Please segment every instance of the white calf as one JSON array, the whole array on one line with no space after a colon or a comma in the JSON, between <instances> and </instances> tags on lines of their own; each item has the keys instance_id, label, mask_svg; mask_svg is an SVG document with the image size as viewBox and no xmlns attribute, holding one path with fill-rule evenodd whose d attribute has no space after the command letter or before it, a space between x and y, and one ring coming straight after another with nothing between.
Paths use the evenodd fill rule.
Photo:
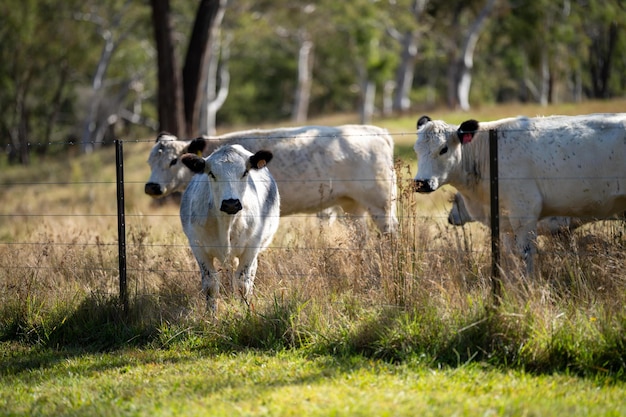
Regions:
<instances>
[{"instance_id":1,"label":"white calf","mask_svg":"<svg viewBox=\"0 0 626 417\"><path fill-rule=\"evenodd\" d=\"M181 157L182 161L195 175L184 192L181 200L180 213L182 225L200 269L203 289L209 309L215 313L217 309L217 299L220 284L219 271L214 264L214 260L232 266L234 272L231 278L234 290L238 290L246 303L252 293L257 267L259 252L269 245L279 225L279 213L280 200L277 186L266 165L272 158L272 152L262 150L254 154L239 145L221 147L205 159L193 154L186 154Z\"/></svg>"}]
</instances>

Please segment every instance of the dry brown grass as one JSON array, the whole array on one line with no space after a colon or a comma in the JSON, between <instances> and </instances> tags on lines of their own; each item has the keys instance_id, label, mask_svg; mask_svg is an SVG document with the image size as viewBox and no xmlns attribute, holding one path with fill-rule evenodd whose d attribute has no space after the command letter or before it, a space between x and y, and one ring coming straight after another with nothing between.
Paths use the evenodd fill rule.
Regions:
<instances>
[{"instance_id":1,"label":"dry brown grass","mask_svg":"<svg viewBox=\"0 0 626 417\"><path fill-rule=\"evenodd\" d=\"M572 240L541 238L537 278L530 280L512 272L504 277L504 301L495 320L488 314L491 301L489 234L486 228L475 223L459 228L448 225L446 219L452 189L426 197L410 191L411 161L399 162L400 187L398 211L401 229L396 239L381 238L373 231L363 240L349 221L339 220L332 224L310 215L284 218L272 246L260 256L253 310L258 320L286 325L274 331L296 346L348 339L354 345L386 357L430 343L452 356L470 358L478 352L501 349L507 359L525 357L539 364L553 359L556 335L566 335L568 349L606 344L623 330L626 281L624 223L608 222L586 226L576 231ZM5 335L38 333L34 340L45 340L51 322L57 326L88 303L118 295L117 235L113 149L105 149L93 155L71 158L69 162L43 161L38 165L48 171L42 176L35 166L29 168L11 167L1 193L4 216L0 218L0 321ZM128 280L133 312L140 320L158 329L163 323L188 327L196 323L208 323L200 290L199 272L180 226L177 204L155 205L142 191L149 172L145 160L152 141L125 143L127 250ZM225 280L220 314L226 327L249 315L245 306L231 293ZM225 334L226 329L211 327L209 333L232 344L247 343L262 326L257 322L245 331L238 329L237 337ZM441 340L456 341L450 348Z\"/></svg>"}]
</instances>

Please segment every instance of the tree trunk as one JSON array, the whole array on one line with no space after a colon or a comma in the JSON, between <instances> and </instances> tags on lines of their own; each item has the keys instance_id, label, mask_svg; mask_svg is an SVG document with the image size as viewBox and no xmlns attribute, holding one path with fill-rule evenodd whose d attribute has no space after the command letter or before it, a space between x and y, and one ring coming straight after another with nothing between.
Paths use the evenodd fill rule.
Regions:
<instances>
[{"instance_id":1,"label":"tree trunk","mask_svg":"<svg viewBox=\"0 0 626 417\"><path fill-rule=\"evenodd\" d=\"M613 21L609 26L607 34L603 30L599 30L599 34L591 40L591 45L589 48L589 64L594 98L607 98L610 96L609 83L611 72L612 59L614 54L618 36L618 25Z\"/></svg>"},{"instance_id":2,"label":"tree trunk","mask_svg":"<svg viewBox=\"0 0 626 417\"><path fill-rule=\"evenodd\" d=\"M393 103L393 110L401 112L407 112L410 108L410 102L409 95L413 81L415 64L417 59L418 45L417 47L418 30L407 32L403 35L401 60L396 73L396 88Z\"/></svg>"},{"instance_id":3,"label":"tree trunk","mask_svg":"<svg viewBox=\"0 0 626 417\"><path fill-rule=\"evenodd\" d=\"M89 112L84 124L81 145L82 153L89 153L93 151L96 146L95 134L97 129L98 120L97 119L98 111L102 98L102 92L106 71L110 63L116 45L115 44L111 31L106 31L103 33L104 43L103 47L92 82L92 95L90 101Z\"/></svg>"},{"instance_id":4,"label":"tree trunk","mask_svg":"<svg viewBox=\"0 0 626 417\"><path fill-rule=\"evenodd\" d=\"M180 137L187 137L187 132L183 109L183 102L181 77L174 50L169 0L151 0L152 8L152 15L157 51L158 79L158 110L160 129Z\"/></svg>"},{"instance_id":5,"label":"tree trunk","mask_svg":"<svg viewBox=\"0 0 626 417\"><path fill-rule=\"evenodd\" d=\"M393 37L401 42L401 56L400 63L396 72L395 85L395 92L392 105L393 111L405 112L410 109L410 99L409 97L413 82L415 65L417 60L418 48L418 42L422 30L416 30L408 31L401 35L399 34ZM411 7L411 11L415 20L416 26L420 27L422 23L421 20L429 0L414 0Z\"/></svg>"},{"instance_id":6,"label":"tree trunk","mask_svg":"<svg viewBox=\"0 0 626 417\"><path fill-rule=\"evenodd\" d=\"M200 127L199 122L201 104L204 93L208 62L211 52L211 29L216 24L220 26L227 0L201 0L198 9L185 60L183 71L184 117L187 128L187 135L192 136L197 136Z\"/></svg>"},{"instance_id":7,"label":"tree trunk","mask_svg":"<svg viewBox=\"0 0 626 417\"><path fill-rule=\"evenodd\" d=\"M541 106L547 106L550 100L550 94L551 86L550 77L549 58L547 50L543 49L541 53L541 86L540 93L539 102Z\"/></svg>"},{"instance_id":8,"label":"tree trunk","mask_svg":"<svg viewBox=\"0 0 626 417\"><path fill-rule=\"evenodd\" d=\"M29 155L28 136L28 110L26 104L26 92L31 79L28 76L26 82L18 90L16 96L16 116L15 121L16 127L12 131L11 139L13 146L11 153L15 161L22 165L29 165L30 161Z\"/></svg>"},{"instance_id":9,"label":"tree trunk","mask_svg":"<svg viewBox=\"0 0 626 417\"><path fill-rule=\"evenodd\" d=\"M228 96L230 77L228 66L229 56L230 56L229 49L230 39L223 43L219 27L216 23L212 30L212 49L207 67L206 87L202 102L199 133L205 135L214 135L216 132L216 115ZM219 89L216 85L219 77Z\"/></svg>"},{"instance_id":10,"label":"tree trunk","mask_svg":"<svg viewBox=\"0 0 626 417\"><path fill-rule=\"evenodd\" d=\"M48 150L48 145L51 141L52 132L56 123L60 113L65 89L69 75L69 65L66 59L59 63L60 74L53 98L50 104L51 110L47 118L44 137L44 141L37 148L37 152L40 156L46 154Z\"/></svg>"},{"instance_id":11,"label":"tree trunk","mask_svg":"<svg viewBox=\"0 0 626 417\"><path fill-rule=\"evenodd\" d=\"M396 82L392 80L386 80L383 86L383 99L382 114L385 116L391 116L393 112L393 95L396 86Z\"/></svg>"},{"instance_id":12,"label":"tree trunk","mask_svg":"<svg viewBox=\"0 0 626 417\"><path fill-rule=\"evenodd\" d=\"M369 79L365 79L362 83L362 94L363 100L360 117L360 124L367 124L371 123L374 112L374 106L376 91L376 84L373 80Z\"/></svg>"},{"instance_id":13,"label":"tree trunk","mask_svg":"<svg viewBox=\"0 0 626 417\"><path fill-rule=\"evenodd\" d=\"M308 115L308 111L312 81L313 55L312 51L314 46L313 42L309 40L306 34L301 37L298 59L298 83L295 96L294 104L294 108L292 112L292 121L296 123L304 123L307 119Z\"/></svg>"},{"instance_id":14,"label":"tree trunk","mask_svg":"<svg viewBox=\"0 0 626 417\"><path fill-rule=\"evenodd\" d=\"M487 3L481 11L468 32L464 42L461 54L461 58L458 62L458 70L457 89L456 87L458 104L462 110L467 111L470 109L469 98L469 94L471 86L473 63L473 57L476 45L481 31L484 26L486 19L491 12L496 0L488 0Z\"/></svg>"}]
</instances>

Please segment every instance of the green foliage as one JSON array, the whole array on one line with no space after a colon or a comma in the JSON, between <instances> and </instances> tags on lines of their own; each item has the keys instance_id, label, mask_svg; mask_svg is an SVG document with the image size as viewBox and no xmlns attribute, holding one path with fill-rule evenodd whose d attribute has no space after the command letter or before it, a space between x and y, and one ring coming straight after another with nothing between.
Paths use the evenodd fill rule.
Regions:
<instances>
[{"instance_id":1,"label":"green foliage","mask_svg":"<svg viewBox=\"0 0 626 417\"><path fill-rule=\"evenodd\" d=\"M409 94L415 109L447 103L451 66L458 57L459 43L484 1L462 1L428 2L426 11L416 20L411 0L335 2L327 0L312 3L229 1L222 32L230 40L230 93L218 116L219 125L254 125L288 119L294 106L298 53L303 38L313 42L313 75L309 111L311 117L338 112L355 112L360 104L362 83L367 79L377 83L377 106L382 107L382 86L395 79L402 52L398 35L414 32L418 39L413 88ZM31 151L51 152L46 145L82 136L94 100L102 100L99 109L100 125L115 109L137 110L149 121L156 119L157 72L150 5L142 3L111 0L104 2L6 0L0 8L0 58L6 65L0 66L0 105L4 110L0 116L0 146L31 144ZM558 3L543 0L534 2L499 2L478 43L474 61L471 103L475 108L490 103L536 101L546 59L549 67L551 101L573 101L586 98L622 96L626 89L624 53L626 46L624 7L618 0ZM197 7L196 3L173 3L172 14L176 56L182 64ZM91 85L103 50L104 36L117 42L105 74L105 87L95 95ZM123 123L130 130L122 131L119 123L110 136L136 136L147 134L148 128Z\"/></svg>"}]
</instances>

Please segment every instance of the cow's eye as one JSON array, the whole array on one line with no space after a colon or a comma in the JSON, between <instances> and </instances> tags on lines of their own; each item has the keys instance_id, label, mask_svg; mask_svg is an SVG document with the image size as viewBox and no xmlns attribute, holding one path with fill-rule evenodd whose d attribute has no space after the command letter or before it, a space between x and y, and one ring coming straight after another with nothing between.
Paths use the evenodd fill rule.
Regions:
<instances>
[{"instance_id":1,"label":"cow's eye","mask_svg":"<svg viewBox=\"0 0 626 417\"><path fill-rule=\"evenodd\" d=\"M212 179L216 179L215 175L210 171L208 174Z\"/></svg>"},{"instance_id":2,"label":"cow's eye","mask_svg":"<svg viewBox=\"0 0 626 417\"><path fill-rule=\"evenodd\" d=\"M439 155L443 155L443 154L447 153L448 149L448 147L446 146L440 150Z\"/></svg>"},{"instance_id":3,"label":"cow's eye","mask_svg":"<svg viewBox=\"0 0 626 417\"><path fill-rule=\"evenodd\" d=\"M173 158L175 159L172 159L169 165L170 167L176 164L177 162L177 158Z\"/></svg>"}]
</instances>

